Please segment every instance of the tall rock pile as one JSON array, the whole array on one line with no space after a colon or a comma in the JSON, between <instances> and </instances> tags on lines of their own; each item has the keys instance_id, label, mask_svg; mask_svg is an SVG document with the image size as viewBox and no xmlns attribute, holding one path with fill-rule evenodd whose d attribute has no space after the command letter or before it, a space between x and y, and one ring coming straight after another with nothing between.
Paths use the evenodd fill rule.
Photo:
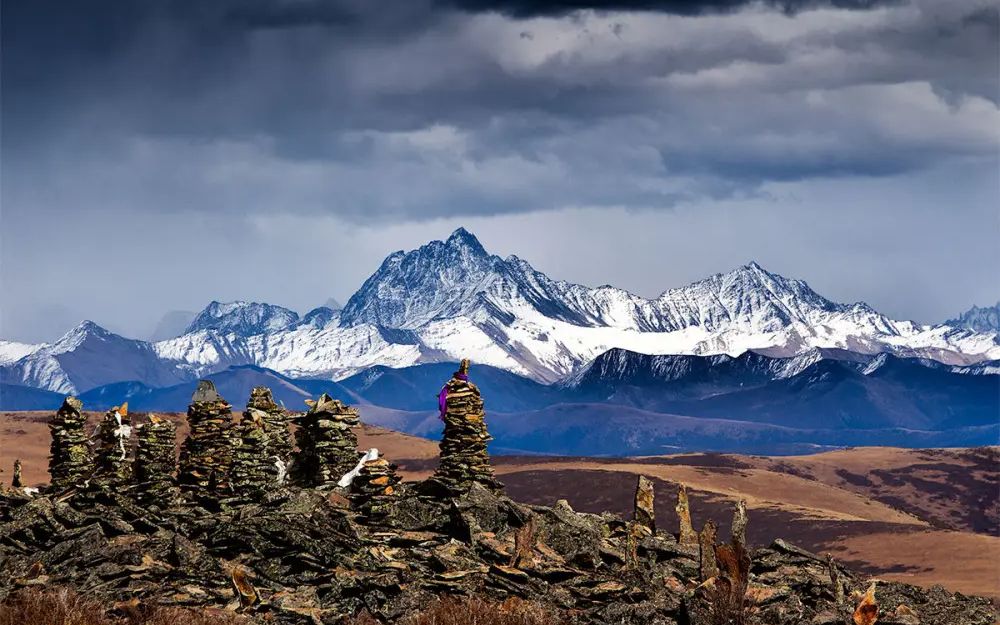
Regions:
<instances>
[{"instance_id":1,"label":"tall rock pile","mask_svg":"<svg viewBox=\"0 0 1000 625\"><path fill-rule=\"evenodd\" d=\"M219 395L213 383L208 380L200 380L187 413L190 432L181 449L178 481L183 491L200 498L218 499L227 495L230 491L228 475L232 458L232 431L231 406Z\"/></svg>"},{"instance_id":2,"label":"tall rock pile","mask_svg":"<svg viewBox=\"0 0 1000 625\"><path fill-rule=\"evenodd\" d=\"M141 502L149 504L165 505L174 497L174 486L176 427L170 420L161 418L151 414L147 423L137 427L137 443L134 470L138 497Z\"/></svg>"},{"instance_id":3,"label":"tall rock pile","mask_svg":"<svg viewBox=\"0 0 1000 625\"><path fill-rule=\"evenodd\" d=\"M95 473L91 481L91 485L112 489L119 489L129 484L132 478L131 445L132 428L128 410L128 403L116 406L107 412L99 425L97 434L98 442Z\"/></svg>"},{"instance_id":4,"label":"tall rock pile","mask_svg":"<svg viewBox=\"0 0 1000 625\"><path fill-rule=\"evenodd\" d=\"M396 467L383 457L364 461L358 474L351 483L351 504L367 523L384 522L390 517L397 486L401 480L396 471Z\"/></svg>"},{"instance_id":5,"label":"tall rock pile","mask_svg":"<svg viewBox=\"0 0 1000 625\"><path fill-rule=\"evenodd\" d=\"M51 489L57 491L84 485L93 471L93 459L85 428L87 418L82 412L82 402L74 397L67 397L49 424L51 436L49 471L51 478Z\"/></svg>"},{"instance_id":6,"label":"tall rock pile","mask_svg":"<svg viewBox=\"0 0 1000 625\"><path fill-rule=\"evenodd\" d=\"M297 484L308 486L324 486L336 484L341 476L353 469L358 461L357 438L352 428L360 423L357 411L323 393L318 400L307 400L310 410L296 419L297 425L296 440L299 450L292 467L293 476Z\"/></svg>"},{"instance_id":7,"label":"tall rock pile","mask_svg":"<svg viewBox=\"0 0 1000 625\"><path fill-rule=\"evenodd\" d=\"M259 501L272 488L277 484L277 469L270 456L268 445L268 437L259 410L249 409L236 428L236 446L234 447L231 477L232 490L241 498L248 501Z\"/></svg>"},{"instance_id":8,"label":"tall rock pile","mask_svg":"<svg viewBox=\"0 0 1000 625\"><path fill-rule=\"evenodd\" d=\"M440 457L439 466L433 479L455 493L466 491L472 483L477 482L496 492L503 487L495 478L486 446L492 438L488 433L485 421L484 404L479 388L468 380L469 360L463 359L459 369L440 391L439 406L445 424L443 437L440 446Z\"/></svg>"},{"instance_id":9,"label":"tall rock pile","mask_svg":"<svg viewBox=\"0 0 1000 625\"><path fill-rule=\"evenodd\" d=\"M270 389L262 386L253 388L244 415L244 420L252 415L261 421L266 437L267 454L273 469L274 482L280 485L285 482L291 460L294 443L289 427L290 420L284 408L275 403Z\"/></svg>"}]
</instances>

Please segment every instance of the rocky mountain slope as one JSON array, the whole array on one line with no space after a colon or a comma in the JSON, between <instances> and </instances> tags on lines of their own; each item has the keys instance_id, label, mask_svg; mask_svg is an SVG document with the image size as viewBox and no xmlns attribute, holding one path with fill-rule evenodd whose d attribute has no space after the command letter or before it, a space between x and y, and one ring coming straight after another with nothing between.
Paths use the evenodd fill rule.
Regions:
<instances>
[{"instance_id":1,"label":"rocky mountain slope","mask_svg":"<svg viewBox=\"0 0 1000 625\"><path fill-rule=\"evenodd\" d=\"M981 307L975 306L953 319L946 321L945 324L956 328L963 328L982 333L1000 333L1000 301L994 305Z\"/></svg>"}]
</instances>

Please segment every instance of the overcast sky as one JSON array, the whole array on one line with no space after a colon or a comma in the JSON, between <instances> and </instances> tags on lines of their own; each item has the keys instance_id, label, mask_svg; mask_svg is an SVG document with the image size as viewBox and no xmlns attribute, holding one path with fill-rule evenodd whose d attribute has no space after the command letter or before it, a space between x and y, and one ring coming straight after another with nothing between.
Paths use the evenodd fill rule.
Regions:
<instances>
[{"instance_id":1,"label":"overcast sky","mask_svg":"<svg viewBox=\"0 0 1000 625\"><path fill-rule=\"evenodd\" d=\"M551 276L591 285L610 283L649 296L755 259L771 271L803 279L835 301L866 301L891 316L933 322L1000 298L1000 18L995 0L743 2L739 0L633 1L347 0L93 1L4 0L2 19L2 191L0 217L0 337L29 341L52 340L84 317L127 335L145 339L168 310L198 310L213 299L269 301L303 312L334 297L344 302L390 251L415 248L464 224L495 254L518 254Z\"/></svg>"}]
</instances>

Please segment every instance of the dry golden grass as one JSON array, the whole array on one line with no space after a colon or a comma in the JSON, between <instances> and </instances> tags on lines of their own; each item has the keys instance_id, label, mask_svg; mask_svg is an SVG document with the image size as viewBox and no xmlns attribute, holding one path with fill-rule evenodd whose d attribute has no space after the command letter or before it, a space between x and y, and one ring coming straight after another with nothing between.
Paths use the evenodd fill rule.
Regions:
<instances>
[{"instance_id":1,"label":"dry golden grass","mask_svg":"<svg viewBox=\"0 0 1000 625\"><path fill-rule=\"evenodd\" d=\"M0 605L0 625L250 625L253 621L246 617L221 610L196 610L176 608L121 605L111 608L97 601L86 598L68 588L47 590L27 589L17 592ZM407 616L398 621L399 625L562 625L568 622L563 616L544 609L533 603L517 599L509 599L501 603L491 602L476 598L442 598L432 602L420 613ZM366 613L347 621L347 625L382 625L378 621Z\"/></svg>"},{"instance_id":2,"label":"dry golden grass","mask_svg":"<svg viewBox=\"0 0 1000 625\"><path fill-rule=\"evenodd\" d=\"M49 590L26 589L16 593L0 605L0 625L27 625L31 624L46 625L245 625L250 622L244 617L224 611L200 611L180 608L146 607L125 605L109 610L107 606L97 601L85 598L68 588Z\"/></svg>"},{"instance_id":3,"label":"dry golden grass","mask_svg":"<svg viewBox=\"0 0 1000 625\"><path fill-rule=\"evenodd\" d=\"M563 616L544 609L535 604L514 598L509 599L501 603L487 601L477 598L453 598L447 597L434 601L419 613L405 617L399 621L399 625L561 625L568 622ZM379 625L379 621L366 614L350 620L349 625Z\"/></svg>"}]
</instances>

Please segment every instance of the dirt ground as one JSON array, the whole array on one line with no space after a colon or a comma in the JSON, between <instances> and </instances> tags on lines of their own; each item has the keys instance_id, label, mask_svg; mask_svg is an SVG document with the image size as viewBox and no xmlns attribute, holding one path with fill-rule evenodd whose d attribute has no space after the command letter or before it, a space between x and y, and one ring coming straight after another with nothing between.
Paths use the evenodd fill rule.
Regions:
<instances>
[{"instance_id":1,"label":"dirt ground","mask_svg":"<svg viewBox=\"0 0 1000 625\"><path fill-rule=\"evenodd\" d=\"M673 506L678 483L689 487L696 526L712 517L720 526L720 537L727 534L733 502L745 498L750 512L749 540L761 545L780 537L818 553L829 553L839 560L879 577L927 586L939 584L951 590L1000 598L1000 452L997 448L917 450L872 447L842 450L809 456L770 457L723 454L690 454L649 458L607 459L528 457L495 457L495 469L513 498L529 503L551 504L565 498L576 510L630 514L636 475L644 474L655 482L657 522L670 531L677 525ZM20 457L26 484L37 485L47 482L48 412L0 413L0 482L9 486L13 461ZM437 463L437 442L363 425L357 432L361 449L376 447L397 465L406 480L419 480L431 475ZM166 415L179 424L179 441L187 434L183 414ZM91 414L93 424L101 415Z\"/></svg>"}]
</instances>

